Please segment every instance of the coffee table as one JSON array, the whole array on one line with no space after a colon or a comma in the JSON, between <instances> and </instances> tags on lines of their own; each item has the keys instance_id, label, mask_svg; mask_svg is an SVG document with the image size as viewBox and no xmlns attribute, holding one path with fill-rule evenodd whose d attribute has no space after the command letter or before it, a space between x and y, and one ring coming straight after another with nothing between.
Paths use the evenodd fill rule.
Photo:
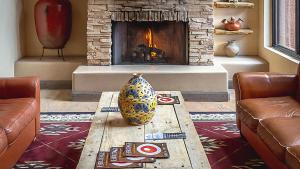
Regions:
<instances>
[{"instance_id":1,"label":"coffee table","mask_svg":"<svg viewBox=\"0 0 300 169\"><path fill-rule=\"evenodd\" d=\"M76 169L92 169L95 167L96 157L99 150L104 151L109 151L112 146L123 146L125 142L144 142L145 133L153 133L160 132L164 133L185 132L188 138L184 139L164 140L154 141L146 141L149 142L166 142L169 150L170 155L170 159L159 159L154 163L148 163L144 165L144 168L150 169L154 168L169 169L206 169L211 168L198 135L190 118L189 113L185 110L183 97L179 91L166 91L157 93L164 94L171 94L171 96L178 96L181 104L167 105L158 105L155 116L150 123L142 126L129 126L123 119L120 112L101 112L101 107L118 107L118 92L103 92L88 135Z\"/></svg>"}]
</instances>

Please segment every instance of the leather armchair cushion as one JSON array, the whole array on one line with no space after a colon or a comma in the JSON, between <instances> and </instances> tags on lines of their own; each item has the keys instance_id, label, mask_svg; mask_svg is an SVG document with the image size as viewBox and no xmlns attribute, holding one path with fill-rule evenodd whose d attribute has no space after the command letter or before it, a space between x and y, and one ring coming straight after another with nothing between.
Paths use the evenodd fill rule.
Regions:
<instances>
[{"instance_id":1,"label":"leather armchair cushion","mask_svg":"<svg viewBox=\"0 0 300 169\"><path fill-rule=\"evenodd\" d=\"M7 137L5 132L4 129L0 128L0 156L2 151L3 153L4 151L8 146Z\"/></svg>"},{"instance_id":2,"label":"leather armchair cushion","mask_svg":"<svg viewBox=\"0 0 300 169\"><path fill-rule=\"evenodd\" d=\"M288 168L295 169L299 169L300 167L300 146L295 146L287 148L286 154L285 156L286 164L290 167Z\"/></svg>"},{"instance_id":3,"label":"leather armchair cushion","mask_svg":"<svg viewBox=\"0 0 300 169\"><path fill-rule=\"evenodd\" d=\"M257 133L258 135L261 139L275 155L279 160L283 161L285 160L285 156L286 148L289 147L293 146L300 145L300 117L295 117L293 118L273 118L267 119L260 121L260 122L257 129Z\"/></svg>"},{"instance_id":4,"label":"leather armchair cushion","mask_svg":"<svg viewBox=\"0 0 300 169\"><path fill-rule=\"evenodd\" d=\"M17 138L19 134L35 117L37 111L39 111L35 109L39 106L35 105L38 104L34 98L22 98L18 99L0 99L0 128L3 128L6 134L8 142L8 144L10 144Z\"/></svg>"},{"instance_id":5,"label":"leather armchair cushion","mask_svg":"<svg viewBox=\"0 0 300 169\"><path fill-rule=\"evenodd\" d=\"M264 98L248 99L242 100L237 102L237 110L238 116L242 122L248 126L252 131L256 132L259 121L259 120L276 117L293 117L300 116L300 103L296 101L293 97L287 96L285 97L276 97Z\"/></svg>"}]
</instances>

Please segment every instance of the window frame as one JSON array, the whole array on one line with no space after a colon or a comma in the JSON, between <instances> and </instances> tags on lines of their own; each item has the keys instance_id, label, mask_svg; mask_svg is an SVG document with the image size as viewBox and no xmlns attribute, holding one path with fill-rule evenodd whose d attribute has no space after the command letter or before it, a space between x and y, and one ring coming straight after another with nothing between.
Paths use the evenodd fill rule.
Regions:
<instances>
[{"instance_id":1,"label":"window frame","mask_svg":"<svg viewBox=\"0 0 300 169\"><path fill-rule=\"evenodd\" d=\"M279 22L279 5L278 5L280 0L272 0L272 46L273 48L286 54L299 60L300 58L300 10L300 0L295 0L296 2L296 6L295 10L296 14L295 20L296 19L295 23L296 31L296 47L295 45L296 50L294 51L283 46L279 45L279 38L278 40L279 32L278 24Z\"/></svg>"}]
</instances>

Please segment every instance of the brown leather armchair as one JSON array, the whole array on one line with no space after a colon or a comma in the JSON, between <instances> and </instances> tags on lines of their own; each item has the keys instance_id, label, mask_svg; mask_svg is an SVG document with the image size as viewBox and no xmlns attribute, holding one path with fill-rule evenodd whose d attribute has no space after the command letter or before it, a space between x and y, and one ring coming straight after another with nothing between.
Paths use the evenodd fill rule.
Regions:
<instances>
[{"instance_id":1,"label":"brown leather armchair","mask_svg":"<svg viewBox=\"0 0 300 169\"><path fill-rule=\"evenodd\" d=\"M12 168L23 153L26 149L31 143L38 134L40 126L40 86L39 79L35 77L22 77L18 78L0 78L0 169L7 169Z\"/></svg>"},{"instance_id":2,"label":"brown leather armchair","mask_svg":"<svg viewBox=\"0 0 300 169\"><path fill-rule=\"evenodd\" d=\"M279 169L293 168L292 169L300 168L300 87L299 70L298 75L271 73L236 73L233 78L236 95L237 125L244 137L256 151L270 168Z\"/></svg>"}]
</instances>

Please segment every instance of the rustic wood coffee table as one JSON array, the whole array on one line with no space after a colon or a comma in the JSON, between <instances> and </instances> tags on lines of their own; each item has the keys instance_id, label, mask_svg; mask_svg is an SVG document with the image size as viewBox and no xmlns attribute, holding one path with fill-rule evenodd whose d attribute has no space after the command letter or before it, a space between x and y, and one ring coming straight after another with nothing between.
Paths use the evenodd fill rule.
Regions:
<instances>
[{"instance_id":1,"label":"rustic wood coffee table","mask_svg":"<svg viewBox=\"0 0 300 169\"><path fill-rule=\"evenodd\" d=\"M96 157L99 150L104 151L109 151L112 146L123 146L125 142L143 142L145 141L144 137L145 133L153 133L160 132L164 133L185 132L188 138L184 139L164 140L154 141L147 141L150 142L166 142L169 150L170 155L170 159L159 159L154 163L148 163L144 165L144 168L179 169L206 169L211 168L198 135L190 118L189 113L185 110L183 97L179 91L171 91L169 92L157 92L161 94L171 94L171 96L178 96L180 100L180 104L168 105L158 105L155 115L151 122L143 126L129 126L123 119L119 112L101 112L101 107L118 107L118 92L103 92L85 144L78 164L76 169L92 169L95 167Z\"/></svg>"}]
</instances>

